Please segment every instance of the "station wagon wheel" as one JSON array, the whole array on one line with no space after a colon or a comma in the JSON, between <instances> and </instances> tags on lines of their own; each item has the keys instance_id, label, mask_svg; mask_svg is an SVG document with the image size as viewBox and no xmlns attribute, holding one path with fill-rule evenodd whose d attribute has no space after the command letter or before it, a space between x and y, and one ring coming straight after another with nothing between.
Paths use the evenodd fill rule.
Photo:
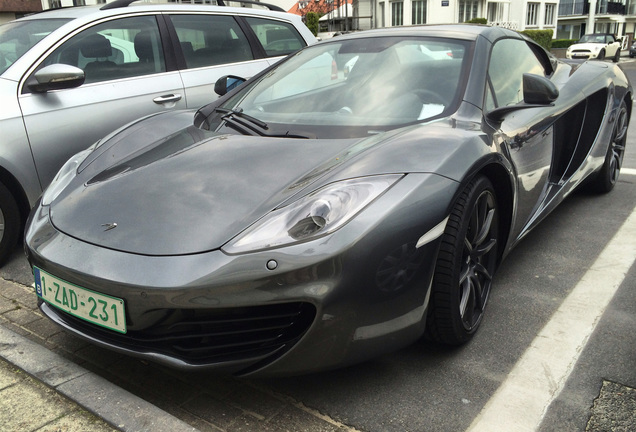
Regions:
<instances>
[{"instance_id":1,"label":"station wagon wheel","mask_svg":"<svg viewBox=\"0 0 636 432\"><path fill-rule=\"evenodd\" d=\"M620 105L614 121L614 125L611 138L605 160L601 169L591 182L590 186L592 190L601 193L606 193L611 191L614 187L618 179L623 160L624 155L629 118L625 101L622 101Z\"/></svg>"},{"instance_id":2,"label":"station wagon wheel","mask_svg":"<svg viewBox=\"0 0 636 432\"><path fill-rule=\"evenodd\" d=\"M0 265L4 264L16 245L20 230L21 225L19 211L15 200L9 190L0 182Z\"/></svg>"},{"instance_id":3,"label":"station wagon wheel","mask_svg":"<svg viewBox=\"0 0 636 432\"><path fill-rule=\"evenodd\" d=\"M460 195L451 212L442 240L436 265L429 305L426 333L428 338L441 343L456 345L461 344L471 339L481 323L490 292L493 276L497 262L498 240L498 209L496 195L491 183L485 176L479 176L472 180Z\"/></svg>"}]
</instances>

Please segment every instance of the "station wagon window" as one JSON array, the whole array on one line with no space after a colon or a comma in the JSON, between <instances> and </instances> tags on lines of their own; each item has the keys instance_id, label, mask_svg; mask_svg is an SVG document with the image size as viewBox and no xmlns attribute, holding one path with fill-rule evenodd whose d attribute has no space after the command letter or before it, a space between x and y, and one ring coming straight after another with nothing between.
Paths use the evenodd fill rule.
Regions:
<instances>
[{"instance_id":1,"label":"station wagon window","mask_svg":"<svg viewBox=\"0 0 636 432\"><path fill-rule=\"evenodd\" d=\"M289 54L304 47L305 43L298 31L289 23L260 18L247 17L246 20L258 38L268 56L280 56Z\"/></svg>"},{"instance_id":2,"label":"station wagon window","mask_svg":"<svg viewBox=\"0 0 636 432\"><path fill-rule=\"evenodd\" d=\"M114 20L96 25L74 36L49 55L40 67L58 63L66 64L78 67L84 70L86 78L85 83L90 83L152 74L166 71L163 49L160 39L156 20L152 15Z\"/></svg>"},{"instance_id":3,"label":"station wagon window","mask_svg":"<svg viewBox=\"0 0 636 432\"><path fill-rule=\"evenodd\" d=\"M42 20L30 20L19 22L12 22L6 23L0 26L0 74L4 73L4 71L41 40L49 34L70 20L66 19L44 19Z\"/></svg>"},{"instance_id":4,"label":"station wagon window","mask_svg":"<svg viewBox=\"0 0 636 432\"><path fill-rule=\"evenodd\" d=\"M530 73L544 76L546 71L532 49L528 45L525 41L514 39L505 39L496 43L493 48L488 71L492 87L493 93L494 103L497 107L517 104L523 100L523 73Z\"/></svg>"},{"instance_id":5,"label":"station wagon window","mask_svg":"<svg viewBox=\"0 0 636 432\"><path fill-rule=\"evenodd\" d=\"M245 35L234 18L230 16L204 15L172 15L171 19L176 31L183 52L187 67L192 68L211 66L251 60L254 58L248 41Z\"/></svg>"}]
</instances>

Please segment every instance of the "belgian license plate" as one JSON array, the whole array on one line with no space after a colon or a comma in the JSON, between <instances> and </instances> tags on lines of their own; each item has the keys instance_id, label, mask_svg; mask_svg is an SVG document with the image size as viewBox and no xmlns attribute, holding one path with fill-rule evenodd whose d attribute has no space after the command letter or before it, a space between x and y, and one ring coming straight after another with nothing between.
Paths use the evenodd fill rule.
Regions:
<instances>
[{"instance_id":1,"label":"belgian license plate","mask_svg":"<svg viewBox=\"0 0 636 432\"><path fill-rule=\"evenodd\" d=\"M49 304L74 316L103 327L122 333L126 333L126 327L123 300L118 298L106 295L78 286L55 277L34 266L35 285L37 295Z\"/></svg>"}]
</instances>

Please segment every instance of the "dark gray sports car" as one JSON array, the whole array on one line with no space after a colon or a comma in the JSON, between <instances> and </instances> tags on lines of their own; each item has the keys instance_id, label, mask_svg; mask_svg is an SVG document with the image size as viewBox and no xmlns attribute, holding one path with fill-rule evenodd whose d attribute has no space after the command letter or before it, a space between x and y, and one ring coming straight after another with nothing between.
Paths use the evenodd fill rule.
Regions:
<instances>
[{"instance_id":1,"label":"dark gray sports car","mask_svg":"<svg viewBox=\"0 0 636 432\"><path fill-rule=\"evenodd\" d=\"M423 336L445 344L462 344L475 334L483 318L495 270L512 247L578 186L609 192L619 176L632 104L632 88L619 68L607 62L592 62L574 65L562 63L516 32L485 26L451 25L387 29L342 36L301 50L247 82L229 76L216 84L220 94L240 85L197 113L186 111L150 116L120 129L68 161L32 213L26 232L26 251L33 268L42 312L70 332L104 347L176 367L212 367L240 374L295 374L352 364L410 344Z\"/></svg>"}]
</instances>

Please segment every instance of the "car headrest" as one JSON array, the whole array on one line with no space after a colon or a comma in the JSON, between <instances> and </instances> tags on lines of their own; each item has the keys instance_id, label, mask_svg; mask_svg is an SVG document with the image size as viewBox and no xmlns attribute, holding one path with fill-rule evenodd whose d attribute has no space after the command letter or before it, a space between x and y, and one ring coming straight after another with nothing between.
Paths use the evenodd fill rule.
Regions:
<instances>
[{"instance_id":1,"label":"car headrest","mask_svg":"<svg viewBox=\"0 0 636 432\"><path fill-rule=\"evenodd\" d=\"M106 58L112 56L112 47L110 41L104 36L100 34L95 33L83 39L81 43L80 50L82 55L87 58Z\"/></svg>"},{"instance_id":2,"label":"car headrest","mask_svg":"<svg viewBox=\"0 0 636 432\"><path fill-rule=\"evenodd\" d=\"M152 38L151 33L143 31L135 35L134 42L134 46L135 52L138 57L140 61L145 62L152 61L154 57L153 52L152 42Z\"/></svg>"}]
</instances>

